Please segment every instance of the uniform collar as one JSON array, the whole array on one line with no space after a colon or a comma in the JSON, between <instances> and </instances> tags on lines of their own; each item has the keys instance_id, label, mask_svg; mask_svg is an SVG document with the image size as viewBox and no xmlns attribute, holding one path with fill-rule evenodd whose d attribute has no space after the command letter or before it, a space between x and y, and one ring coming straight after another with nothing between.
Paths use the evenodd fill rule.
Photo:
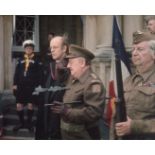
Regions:
<instances>
[{"instance_id":1,"label":"uniform collar","mask_svg":"<svg viewBox=\"0 0 155 155\"><path fill-rule=\"evenodd\" d=\"M146 72L142 74L142 76L145 82L155 71L155 63L154 65L150 67L150 69Z\"/></svg>"},{"instance_id":2,"label":"uniform collar","mask_svg":"<svg viewBox=\"0 0 155 155\"><path fill-rule=\"evenodd\" d=\"M90 74L91 70L89 67L80 77L78 80L81 84L85 82L88 78Z\"/></svg>"},{"instance_id":3,"label":"uniform collar","mask_svg":"<svg viewBox=\"0 0 155 155\"><path fill-rule=\"evenodd\" d=\"M145 82L155 71L155 64L149 68L149 70L144 73L140 74L137 70L136 73L132 78L133 81L136 77L140 76L138 77L142 77L142 78Z\"/></svg>"}]
</instances>

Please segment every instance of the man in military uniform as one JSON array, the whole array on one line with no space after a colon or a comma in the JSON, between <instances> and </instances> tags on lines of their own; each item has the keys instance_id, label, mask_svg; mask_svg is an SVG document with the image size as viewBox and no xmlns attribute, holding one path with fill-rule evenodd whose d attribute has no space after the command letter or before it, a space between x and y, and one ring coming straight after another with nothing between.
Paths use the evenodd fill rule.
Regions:
<instances>
[{"instance_id":1,"label":"man in military uniform","mask_svg":"<svg viewBox=\"0 0 155 155\"><path fill-rule=\"evenodd\" d=\"M63 58L68 54L68 39L64 36L56 36L51 39L50 43L51 57L52 58L49 63L48 61L48 66L45 66L44 71L44 81L42 85L43 89L44 88L50 89L50 87L60 88L60 89L56 91L50 90L52 91L47 91L40 94L40 101L38 110L36 128L35 139L57 139L55 140L61 139L60 126L60 115L58 114L53 114L50 108L50 104L51 104L55 101L63 102L62 101L62 100L64 93L64 89L67 80L70 73L68 68L67 67L68 60Z\"/></svg>"},{"instance_id":2,"label":"man in military uniform","mask_svg":"<svg viewBox=\"0 0 155 155\"><path fill-rule=\"evenodd\" d=\"M18 131L21 128L28 128L31 132L33 128L32 119L32 118L34 110L33 104L34 102L32 94L35 88L36 87L41 83L42 77L42 64L36 57L34 53L34 49L35 45L33 41L31 40L25 40L23 43L24 53L24 57L18 60L18 61L15 72L14 79L14 83L13 87L14 93L16 97L16 103L17 112L20 122L20 123L13 128L14 131ZM27 121L25 124L24 117L24 109L23 109L26 104L28 108L27 113Z\"/></svg>"},{"instance_id":3,"label":"man in military uniform","mask_svg":"<svg viewBox=\"0 0 155 155\"><path fill-rule=\"evenodd\" d=\"M101 81L97 76L97 75L93 73L90 67L91 61L94 57L93 53L86 49L76 45L71 45L69 49L69 55L65 58L69 59L69 61L67 66L70 70L71 74L71 76L67 84L68 89L65 92L63 99L63 103L56 102L52 107L53 112L62 114L61 115L61 128L62 138L65 139L69 140L88 139L100 139L99 126L98 122L102 115L104 109L105 91L104 87Z\"/></svg>"},{"instance_id":4,"label":"man in military uniform","mask_svg":"<svg viewBox=\"0 0 155 155\"><path fill-rule=\"evenodd\" d=\"M153 15L151 16L147 16L146 20L145 18L146 24L146 26L149 32L153 34L155 34L155 16Z\"/></svg>"},{"instance_id":5,"label":"man in military uniform","mask_svg":"<svg viewBox=\"0 0 155 155\"><path fill-rule=\"evenodd\" d=\"M155 139L155 36L147 32L144 32L138 31L134 33L133 45L132 50L132 61L136 68L136 72L132 75L127 78L124 83L124 93L126 104L127 116L127 121L125 122L116 123L115 126L117 136L125 136L126 139Z\"/></svg>"}]
</instances>

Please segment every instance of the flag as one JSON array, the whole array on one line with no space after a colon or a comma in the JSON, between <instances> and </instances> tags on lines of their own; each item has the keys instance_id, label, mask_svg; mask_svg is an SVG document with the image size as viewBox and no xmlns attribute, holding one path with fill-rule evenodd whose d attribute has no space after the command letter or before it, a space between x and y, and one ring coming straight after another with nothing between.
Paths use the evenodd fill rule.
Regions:
<instances>
[{"instance_id":1,"label":"flag","mask_svg":"<svg viewBox=\"0 0 155 155\"><path fill-rule=\"evenodd\" d=\"M123 41L122 36L117 23L116 17L114 15L113 22L113 33L112 42L112 46L117 56L121 61L121 67L123 72L123 74L119 76L122 78L118 79L122 81L122 79L124 80L125 78L131 74L130 63L129 57L126 51L125 52L125 47ZM106 119L108 124L110 125L112 119L115 114L116 110L116 97L118 97L118 85L116 85L116 70L115 59L114 55L112 55L111 62L111 70L110 75L109 88L108 86L109 92L108 90L109 100L107 106L106 115ZM120 82L119 80L120 85L123 85Z\"/></svg>"},{"instance_id":2,"label":"flag","mask_svg":"<svg viewBox=\"0 0 155 155\"><path fill-rule=\"evenodd\" d=\"M116 80L115 73L116 75L115 63L114 54L112 54L111 62L110 77L108 89L108 102L106 110L105 118L108 125L110 126L112 118L115 114L115 106L116 92L115 88L116 88L115 82Z\"/></svg>"},{"instance_id":3,"label":"flag","mask_svg":"<svg viewBox=\"0 0 155 155\"><path fill-rule=\"evenodd\" d=\"M130 61L129 57L125 49L125 47L123 41L122 36L117 23L116 16L114 16L113 19L113 31L112 44L112 48L113 48L115 52L121 60L122 60L129 72L131 75Z\"/></svg>"}]
</instances>

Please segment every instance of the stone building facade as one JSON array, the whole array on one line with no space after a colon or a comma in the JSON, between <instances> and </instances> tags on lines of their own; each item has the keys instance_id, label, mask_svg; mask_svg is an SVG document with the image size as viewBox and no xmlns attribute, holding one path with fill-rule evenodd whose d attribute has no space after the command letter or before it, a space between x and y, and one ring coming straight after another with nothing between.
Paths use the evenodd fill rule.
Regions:
<instances>
[{"instance_id":1,"label":"stone building facade","mask_svg":"<svg viewBox=\"0 0 155 155\"><path fill-rule=\"evenodd\" d=\"M38 33L35 37L37 44L37 52L41 52L46 44L47 37L48 31L53 31L57 33L61 33L66 32L71 36L70 40L74 43L81 45L91 50L97 56L93 62L92 66L94 70L101 78L104 84L107 87L108 80L110 75L110 67L111 57L113 50L111 46L112 44L112 35L113 15L86 15L84 16L36 16L37 22L37 27L35 27L35 33ZM18 55L14 57L15 53L21 53L18 51L14 50L13 45L13 36L15 29L14 24L15 20L15 16L10 15L6 16L1 15L0 18L0 92L6 92L6 91L11 93L11 90L15 65L14 61ZM127 51L130 51L132 43L132 33L139 29L143 29L145 25L144 22L144 16L138 15L132 16L134 15L123 15L121 16L117 16L117 18Z\"/></svg>"}]
</instances>

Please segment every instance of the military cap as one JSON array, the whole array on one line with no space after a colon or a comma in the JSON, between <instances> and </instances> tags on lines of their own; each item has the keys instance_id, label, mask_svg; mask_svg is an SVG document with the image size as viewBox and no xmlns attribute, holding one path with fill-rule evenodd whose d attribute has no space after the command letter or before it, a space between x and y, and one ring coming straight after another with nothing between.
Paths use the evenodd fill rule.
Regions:
<instances>
[{"instance_id":1,"label":"military cap","mask_svg":"<svg viewBox=\"0 0 155 155\"><path fill-rule=\"evenodd\" d=\"M30 40L25 40L23 43L23 47L26 48L28 46L32 46L34 49L35 44L34 41Z\"/></svg>"},{"instance_id":2,"label":"military cap","mask_svg":"<svg viewBox=\"0 0 155 155\"><path fill-rule=\"evenodd\" d=\"M65 57L69 59L73 58L82 57L88 60L92 60L95 56L94 54L87 49L84 48L77 45L71 44L69 47L69 54Z\"/></svg>"},{"instance_id":3,"label":"military cap","mask_svg":"<svg viewBox=\"0 0 155 155\"><path fill-rule=\"evenodd\" d=\"M141 42L146 41L155 40L155 35L154 35L149 32L145 31L139 31L139 30L133 33L133 43L136 44L140 43Z\"/></svg>"}]
</instances>

